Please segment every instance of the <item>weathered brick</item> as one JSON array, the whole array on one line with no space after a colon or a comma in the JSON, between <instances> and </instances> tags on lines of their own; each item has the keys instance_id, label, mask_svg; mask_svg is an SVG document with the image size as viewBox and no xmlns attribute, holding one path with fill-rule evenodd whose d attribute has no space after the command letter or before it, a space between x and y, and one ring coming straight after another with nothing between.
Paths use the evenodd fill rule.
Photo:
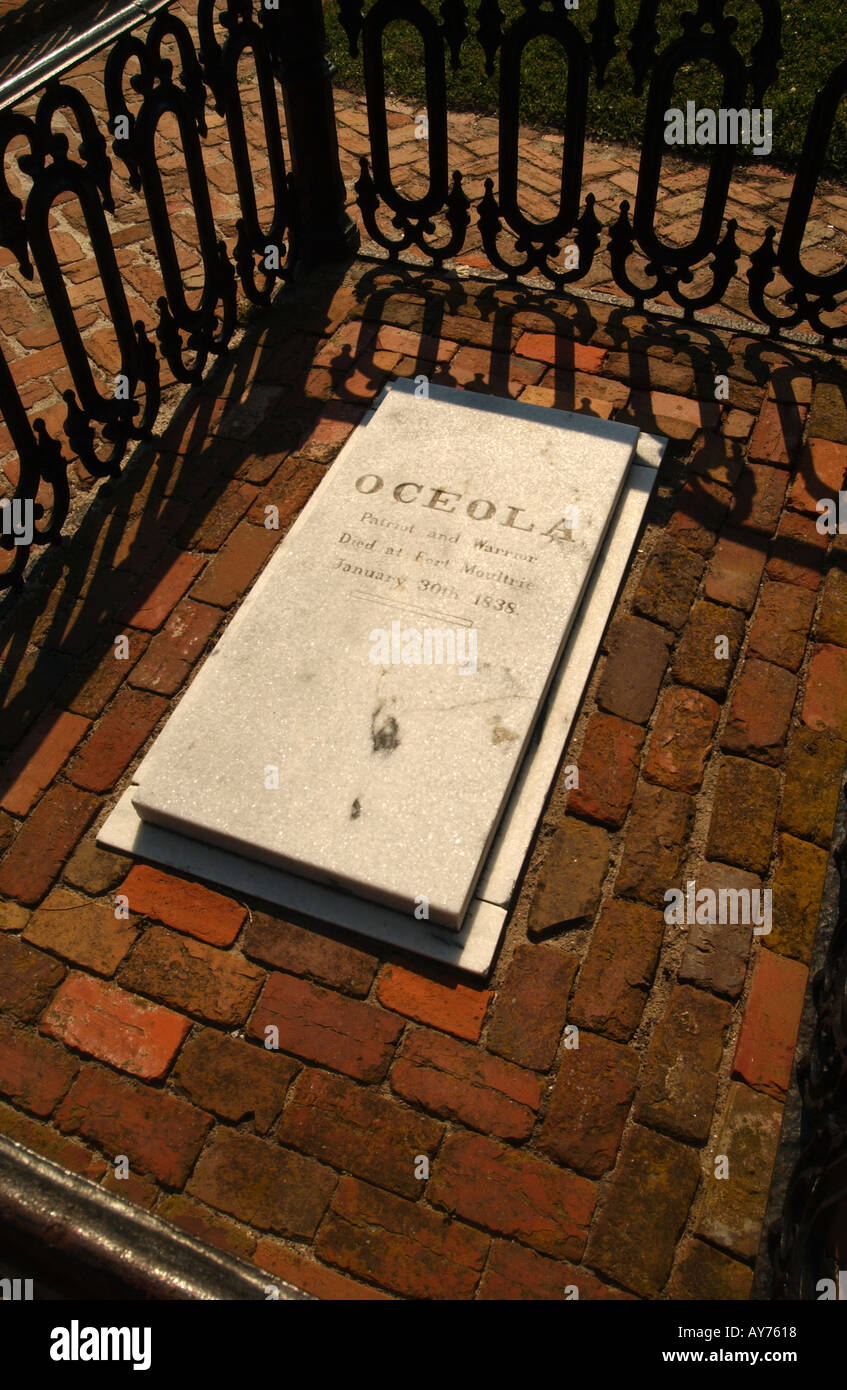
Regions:
<instances>
[{"instance_id":1,"label":"weathered brick","mask_svg":"<svg viewBox=\"0 0 847 1390\"><path fill-rule=\"evenodd\" d=\"M807 590L792 585L766 581L750 633L749 649L752 654L796 672L804 659L809 630L815 606L814 595Z\"/></svg>"},{"instance_id":2,"label":"weathered brick","mask_svg":"<svg viewBox=\"0 0 847 1390\"><path fill-rule=\"evenodd\" d=\"M151 996L207 1022L233 1026L244 1022L266 975L235 952L220 950L188 937L177 936L162 927L155 926L146 930L120 974L121 982L129 988Z\"/></svg>"},{"instance_id":3,"label":"weathered brick","mask_svg":"<svg viewBox=\"0 0 847 1390\"><path fill-rule=\"evenodd\" d=\"M530 1154L502 1145L488 1138L459 1132L449 1136L441 1147L427 1189L428 1200L493 1231L516 1238L542 1252L560 1258L581 1258L596 1199L596 1185L587 1179L568 1173Z\"/></svg>"},{"instance_id":4,"label":"weathered brick","mask_svg":"<svg viewBox=\"0 0 847 1390\"><path fill-rule=\"evenodd\" d=\"M626 1136L612 1182L592 1231L586 1254L588 1264L643 1297L657 1297L666 1282L701 1172L698 1158L690 1148L636 1124Z\"/></svg>"},{"instance_id":5,"label":"weathered brick","mask_svg":"<svg viewBox=\"0 0 847 1390\"><path fill-rule=\"evenodd\" d=\"M711 1243L745 1260L752 1260L757 1254L782 1122L783 1108L780 1103L740 1083L732 1083L715 1143L714 1155L726 1156L728 1171L727 1176L717 1177L712 1164L706 1164L704 1187L694 1231Z\"/></svg>"},{"instance_id":6,"label":"weathered brick","mask_svg":"<svg viewBox=\"0 0 847 1390\"><path fill-rule=\"evenodd\" d=\"M146 651L151 637L148 633L127 627L126 631L118 635L126 639L126 656L123 647L114 646L100 659L79 687L69 699L68 707L73 713L91 719L97 718Z\"/></svg>"},{"instance_id":7,"label":"weathered brick","mask_svg":"<svg viewBox=\"0 0 847 1390\"><path fill-rule=\"evenodd\" d=\"M136 939L138 932L131 921L116 918L113 906L109 903L97 902L64 888L55 888L30 917L24 936L25 940L99 974L111 976Z\"/></svg>"},{"instance_id":8,"label":"weathered brick","mask_svg":"<svg viewBox=\"0 0 847 1390\"><path fill-rule=\"evenodd\" d=\"M206 1243L224 1250L242 1259L249 1259L257 1243L256 1235L182 1193L162 1194L156 1206L157 1215Z\"/></svg>"},{"instance_id":9,"label":"weathered brick","mask_svg":"<svg viewBox=\"0 0 847 1390\"><path fill-rule=\"evenodd\" d=\"M220 609L185 598L174 609L162 630L153 638L139 662L134 667L131 674L131 684L160 695L171 696L179 690L220 623L222 615Z\"/></svg>"},{"instance_id":10,"label":"weathered brick","mask_svg":"<svg viewBox=\"0 0 847 1390\"><path fill-rule=\"evenodd\" d=\"M191 1168L212 1123L211 1118L184 1101L163 1091L119 1077L102 1067L91 1065L83 1069L57 1112L57 1123L64 1132L79 1134L98 1145L110 1158L123 1154L137 1170L173 1187L181 1186Z\"/></svg>"},{"instance_id":11,"label":"weathered brick","mask_svg":"<svg viewBox=\"0 0 847 1390\"><path fill-rule=\"evenodd\" d=\"M63 879L73 887L81 889L92 895L99 895L115 887L125 876L132 861L126 856L98 848L93 834L83 840L63 870Z\"/></svg>"},{"instance_id":12,"label":"weathered brick","mask_svg":"<svg viewBox=\"0 0 847 1390\"><path fill-rule=\"evenodd\" d=\"M748 612L753 608L764 568L767 552L767 543L765 539L748 531L727 528L719 539L706 574L704 595L714 602L732 606Z\"/></svg>"},{"instance_id":13,"label":"weathered brick","mask_svg":"<svg viewBox=\"0 0 847 1390\"><path fill-rule=\"evenodd\" d=\"M301 1239L311 1239L329 1203L338 1178L331 1170L309 1158L281 1149L270 1141L220 1128L210 1139L199 1159L185 1190L210 1206L255 1228Z\"/></svg>"},{"instance_id":14,"label":"weathered brick","mask_svg":"<svg viewBox=\"0 0 847 1390\"><path fill-rule=\"evenodd\" d=\"M806 688L801 717L806 725L815 730L828 730L843 741L847 740L847 703L842 696L847 684L847 649L830 645L814 647L806 679Z\"/></svg>"},{"instance_id":15,"label":"weathered brick","mask_svg":"<svg viewBox=\"0 0 847 1390\"><path fill-rule=\"evenodd\" d=\"M252 1115L256 1129L265 1133L281 1111L289 1085L298 1068L295 1062L274 1052L225 1035L209 1028L199 1028L194 1031L183 1046L173 1072L174 1079L196 1104L237 1125Z\"/></svg>"},{"instance_id":16,"label":"weathered brick","mask_svg":"<svg viewBox=\"0 0 847 1390\"><path fill-rule=\"evenodd\" d=\"M348 1278L295 1250L290 1249L274 1238L265 1236L258 1243L253 1255L254 1262L262 1269L290 1286L308 1293L323 1301L357 1301L390 1300L390 1295L373 1287Z\"/></svg>"},{"instance_id":17,"label":"weathered brick","mask_svg":"<svg viewBox=\"0 0 847 1390\"><path fill-rule=\"evenodd\" d=\"M140 916L148 917L212 945L221 947L231 945L247 915L247 909L240 904L195 882L174 876L147 865L134 865L119 892L127 897L130 910Z\"/></svg>"},{"instance_id":18,"label":"weathered brick","mask_svg":"<svg viewBox=\"0 0 847 1390\"><path fill-rule=\"evenodd\" d=\"M706 760L711 750L714 732L721 709L712 699L700 692L679 687L671 687L663 693L648 748L644 769L645 779L679 791L696 792L701 784Z\"/></svg>"},{"instance_id":19,"label":"weathered brick","mask_svg":"<svg viewBox=\"0 0 847 1390\"><path fill-rule=\"evenodd\" d=\"M627 616L613 623L605 644L607 657L597 692L598 705L611 713L636 723L644 723L649 719L668 662L668 651L672 638L664 629L641 618Z\"/></svg>"},{"instance_id":20,"label":"weathered brick","mask_svg":"<svg viewBox=\"0 0 847 1390\"><path fill-rule=\"evenodd\" d=\"M796 585L815 592L820 586L824 555L828 542L828 537L818 532L815 521L808 517L788 510L783 513L774 543L772 553L766 564L766 572L772 579Z\"/></svg>"},{"instance_id":21,"label":"weathered brick","mask_svg":"<svg viewBox=\"0 0 847 1390\"><path fill-rule=\"evenodd\" d=\"M46 1004L67 973L64 967L58 962L14 937L0 937L0 1010L23 1021L32 1021L40 1015Z\"/></svg>"},{"instance_id":22,"label":"weathered brick","mask_svg":"<svg viewBox=\"0 0 847 1390\"><path fill-rule=\"evenodd\" d=\"M579 1039L579 1047L564 1052L541 1136L540 1147L567 1166L592 1178L600 1177L614 1165L635 1088L639 1062L637 1054L629 1048L583 1031Z\"/></svg>"},{"instance_id":23,"label":"weathered brick","mask_svg":"<svg viewBox=\"0 0 847 1390\"><path fill-rule=\"evenodd\" d=\"M570 1016L578 1025L604 1034L617 1041L628 1041L639 1024L658 961L665 926L663 914L644 905L613 898L605 903L593 932L587 957L580 972Z\"/></svg>"},{"instance_id":24,"label":"weathered brick","mask_svg":"<svg viewBox=\"0 0 847 1390\"><path fill-rule=\"evenodd\" d=\"M827 848L831 845L833 827L847 756L847 744L826 731L820 732L800 726L795 728L789 741L785 770L785 781L779 815L780 826L795 836L811 840Z\"/></svg>"},{"instance_id":25,"label":"weathered brick","mask_svg":"<svg viewBox=\"0 0 847 1390\"><path fill-rule=\"evenodd\" d=\"M62 1048L43 1038L12 1027L5 1022L0 1022L0 1093L8 1097L16 1104L40 1116L49 1116L67 1091L79 1068L79 1063Z\"/></svg>"},{"instance_id":26,"label":"weathered brick","mask_svg":"<svg viewBox=\"0 0 847 1390\"><path fill-rule=\"evenodd\" d=\"M810 437L842 443L847 442L847 408L842 387L834 382L819 382L813 391L808 433Z\"/></svg>"},{"instance_id":27,"label":"weathered brick","mask_svg":"<svg viewBox=\"0 0 847 1390\"><path fill-rule=\"evenodd\" d=\"M391 1073L392 1089L406 1100L439 1116L504 1139L524 1140L532 1130L541 1094L541 1081L528 1071L488 1055L479 1049L429 1031L415 1030L405 1038Z\"/></svg>"},{"instance_id":28,"label":"weathered brick","mask_svg":"<svg viewBox=\"0 0 847 1390\"><path fill-rule=\"evenodd\" d=\"M78 786L93 792L103 792L112 788L167 709L167 702L160 697L126 689L118 694L82 749L69 765L67 776Z\"/></svg>"},{"instance_id":29,"label":"weathered brick","mask_svg":"<svg viewBox=\"0 0 847 1390\"><path fill-rule=\"evenodd\" d=\"M605 830L567 815L557 829L550 843L539 874L529 913L529 925L531 933L542 934L556 927L576 926L592 919L599 902L602 885L609 865L610 849L609 835Z\"/></svg>"},{"instance_id":30,"label":"weathered brick","mask_svg":"<svg viewBox=\"0 0 847 1390\"><path fill-rule=\"evenodd\" d=\"M753 1279L753 1270L726 1255L703 1241L688 1237L680 1243L677 1261L667 1289L667 1298L677 1300L745 1301L749 1298Z\"/></svg>"},{"instance_id":31,"label":"weathered brick","mask_svg":"<svg viewBox=\"0 0 847 1390\"><path fill-rule=\"evenodd\" d=\"M708 477L721 484L731 487L735 485L744 467L744 449L740 439L729 436L726 420L720 433L706 433L696 444L688 466L689 473ZM738 416L742 416L746 423L751 423L751 417L741 412L735 412Z\"/></svg>"},{"instance_id":32,"label":"weathered brick","mask_svg":"<svg viewBox=\"0 0 847 1390\"><path fill-rule=\"evenodd\" d=\"M634 607L639 614L677 631L684 627L688 619L703 569L703 562L697 555L671 536L665 536L657 542L646 564L634 600Z\"/></svg>"},{"instance_id":33,"label":"weathered brick","mask_svg":"<svg viewBox=\"0 0 847 1390\"><path fill-rule=\"evenodd\" d=\"M774 951L809 964L817 929L828 858L826 851L786 834L779 836L779 865L773 883L773 927L768 939L768 946Z\"/></svg>"},{"instance_id":34,"label":"weathered brick","mask_svg":"<svg viewBox=\"0 0 847 1390\"><path fill-rule=\"evenodd\" d=\"M837 500L839 491L843 488L847 466L847 447L830 441L810 438L802 451L796 476L791 488L789 503L794 510L802 511L816 518L819 514L816 505L819 499L826 497Z\"/></svg>"},{"instance_id":35,"label":"weathered brick","mask_svg":"<svg viewBox=\"0 0 847 1390\"><path fill-rule=\"evenodd\" d=\"M764 873L769 866L779 795L779 777L776 770L747 760L727 757L720 763L706 850L708 859L727 862L757 873Z\"/></svg>"},{"instance_id":36,"label":"weathered brick","mask_svg":"<svg viewBox=\"0 0 847 1390\"><path fill-rule=\"evenodd\" d=\"M502 985L498 990L487 1037L487 1048L523 1066L546 1071L554 1061L565 1020L568 999L578 963L577 958L550 948L533 945L519 945L515 952Z\"/></svg>"},{"instance_id":37,"label":"weathered brick","mask_svg":"<svg viewBox=\"0 0 847 1390\"><path fill-rule=\"evenodd\" d=\"M631 1299L633 1296L609 1287L590 1272L550 1258L513 1242L497 1240L493 1242L485 1272L477 1297L483 1300L514 1301L541 1300L561 1302L567 1289L576 1287L580 1301Z\"/></svg>"},{"instance_id":38,"label":"weathered brick","mask_svg":"<svg viewBox=\"0 0 847 1390\"><path fill-rule=\"evenodd\" d=\"M826 576L815 623L815 635L818 641L824 643L834 643L841 646L847 646L847 572L840 568L833 567Z\"/></svg>"},{"instance_id":39,"label":"weathered brick","mask_svg":"<svg viewBox=\"0 0 847 1390\"><path fill-rule=\"evenodd\" d=\"M709 994L685 985L677 985L672 992L664 1014L653 1030L636 1103L635 1117L638 1122L661 1130L685 1142L703 1143L709 1135L726 1030L731 1016L731 1006Z\"/></svg>"},{"instance_id":40,"label":"weathered brick","mask_svg":"<svg viewBox=\"0 0 847 1390\"><path fill-rule=\"evenodd\" d=\"M418 1197L422 1184L414 1173L419 1154L431 1160L442 1138L445 1126L345 1079L311 1070L301 1074L276 1133L280 1144L298 1149L365 1180L411 1198Z\"/></svg>"},{"instance_id":41,"label":"weathered brick","mask_svg":"<svg viewBox=\"0 0 847 1390\"><path fill-rule=\"evenodd\" d=\"M0 865L0 892L27 905L34 905L44 896L59 871L63 862L85 830L99 807L98 798L62 782L51 787L22 826Z\"/></svg>"},{"instance_id":42,"label":"weathered brick","mask_svg":"<svg viewBox=\"0 0 847 1390\"><path fill-rule=\"evenodd\" d=\"M322 984L356 996L364 996L368 993L379 963L376 957L328 937L318 930L302 928L281 918L254 911L244 933L243 954L288 973L310 977Z\"/></svg>"},{"instance_id":43,"label":"weathered brick","mask_svg":"<svg viewBox=\"0 0 847 1390\"><path fill-rule=\"evenodd\" d=\"M269 557L280 537L279 532L242 521L231 534L221 549L207 565L202 575L191 591L191 599L226 609L239 599L250 586Z\"/></svg>"},{"instance_id":44,"label":"weathered brick","mask_svg":"<svg viewBox=\"0 0 847 1390\"><path fill-rule=\"evenodd\" d=\"M803 428L807 412L805 408L794 403L765 399L751 441L748 454L748 458L769 462L785 468L790 467L796 457L802 438Z\"/></svg>"},{"instance_id":45,"label":"weathered brick","mask_svg":"<svg viewBox=\"0 0 847 1390\"><path fill-rule=\"evenodd\" d=\"M623 856L616 881L616 892L654 904L664 904L666 891L673 885L687 848L688 836L693 813L693 802L685 793L641 781L636 791L628 824Z\"/></svg>"},{"instance_id":46,"label":"weathered brick","mask_svg":"<svg viewBox=\"0 0 847 1390\"><path fill-rule=\"evenodd\" d=\"M197 577L205 561L204 556L169 550L145 582L140 591L121 614L121 621L133 627L150 632L157 631Z\"/></svg>"},{"instance_id":47,"label":"weathered brick","mask_svg":"<svg viewBox=\"0 0 847 1390\"><path fill-rule=\"evenodd\" d=\"M0 1103L0 1133L64 1168L97 1182L107 1170L107 1162L101 1157L93 1153L84 1145L61 1134L51 1125L35 1119Z\"/></svg>"},{"instance_id":48,"label":"weathered brick","mask_svg":"<svg viewBox=\"0 0 847 1390\"><path fill-rule=\"evenodd\" d=\"M449 1219L422 1206L350 1178L341 1179L327 1218L323 1221L315 1243L316 1255L357 1275L375 1281L405 1297L416 1299L471 1299L480 1276L490 1242L488 1237L456 1220Z\"/></svg>"},{"instance_id":49,"label":"weathered brick","mask_svg":"<svg viewBox=\"0 0 847 1390\"><path fill-rule=\"evenodd\" d=\"M697 688L713 698L721 698L728 688L744 635L744 617L739 611L704 601L699 601L693 605L687 626L675 654L672 668L675 679L681 684Z\"/></svg>"},{"instance_id":50,"label":"weathered brick","mask_svg":"<svg viewBox=\"0 0 847 1390\"><path fill-rule=\"evenodd\" d=\"M89 721L74 714L63 712L49 711L34 725L29 734L0 773L0 807L17 816L26 816L36 801L53 779L89 727Z\"/></svg>"},{"instance_id":51,"label":"weathered brick","mask_svg":"<svg viewBox=\"0 0 847 1390\"><path fill-rule=\"evenodd\" d=\"M705 862L695 878L696 893L709 888L715 895L720 906L721 894L725 894L725 921L688 923L686 946L679 970L679 979L735 999L740 994L744 983L753 934L753 920L744 921L743 899L737 896L740 891L746 895L761 890L761 880L755 875L728 865ZM761 924L761 897L756 919Z\"/></svg>"},{"instance_id":52,"label":"weathered brick","mask_svg":"<svg viewBox=\"0 0 847 1390\"><path fill-rule=\"evenodd\" d=\"M386 964L380 975L377 986L377 996L383 1007L470 1041L478 1040L492 992L475 985L463 985L447 972L420 967L410 970L395 964Z\"/></svg>"},{"instance_id":53,"label":"weathered brick","mask_svg":"<svg viewBox=\"0 0 847 1390\"><path fill-rule=\"evenodd\" d=\"M23 930L31 914L29 909L15 903L0 901L0 931L7 931L19 933Z\"/></svg>"},{"instance_id":54,"label":"weathered brick","mask_svg":"<svg viewBox=\"0 0 847 1390\"><path fill-rule=\"evenodd\" d=\"M804 965L764 948L758 953L753 974L752 987L746 1004L733 1062L732 1074L754 1088L779 1099L786 1098L809 972Z\"/></svg>"},{"instance_id":55,"label":"weathered brick","mask_svg":"<svg viewBox=\"0 0 847 1390\"><path fill-rule=\"evenodd\" d=\"M265 1041L267 1028L272 1025L278 1029L279 1048L363 1081L380 1081L385 1075L404 1023L395 1016L362 1001L350 999L292 976L272 973L266 984L247 1029L250 1035Z\"/></svg>"},{"instance_id":56,"label":"weathered brick","mask_svg":"<svg viewBox=\"0 0 847 1390\"><path fill-rule=\"evenodd\" d=\"M713 550L718 532L732 496L727 490L709 478L693 477L688 480L677 497L675 509L666 530L666 534L672 535L689 549L706 558Z\"/></svg>"},{"instance_id":57,"label":"weathered brick","mask_svg":"<svg viewBox=\"0 0 847 1390\"><path fill-rule=\"evenodd\" d=\"M572 790L568 802L568 810L613 828L620 828L625 818L636 784L641 749L646 734L640 726L611 715L596 714L589 720L578 761L580 785Z\"/></svg>"},{"instance_id":58,"label":"weathered brick","mask_svg":"<svg viewBox=\"0 0 847 1390\"><path fill-rule=\"evenodd\" d=\"M767 536L772 535L776 529L783 507L789 476L779 468L770 467L765 464L748 462L734 490L734 501L729 521L733 527Z\"/></svg>"},{"instance_id":59,"label":"weathered brick","mask_svg":"<svg viewBox=\"0 0 847 1390\"><path fill-rule=\"evenodd\" d=\"M71 974L56 993L41 1020L40 1030L85 1053L147 1080L157 1080L165 1074L188 1029L188 1021L169 1010L132 995L111 983L80 974Z\"/></svg>"},{"instance_id":60,"label":"weathered brick","mask_svg":"<svg viewBox=\"0 0 847 1390\"><path fill-rule=\"evenodd\" d=\"M797 690L797 679L792 673L779 666L750 657L745 662L733 695L722 739L722 746L728 751L749 757L773 766L779 766L782 762L786 739Z\"/></svg>"}]
</instances>

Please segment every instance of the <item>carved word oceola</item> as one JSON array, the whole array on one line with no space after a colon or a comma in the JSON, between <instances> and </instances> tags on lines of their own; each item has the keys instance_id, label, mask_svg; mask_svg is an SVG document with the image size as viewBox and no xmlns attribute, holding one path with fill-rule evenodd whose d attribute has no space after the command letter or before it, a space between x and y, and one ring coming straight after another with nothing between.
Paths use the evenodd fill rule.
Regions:
<instances>
[{"instance_id":1,"label":"carved word oceola","mask_svg":"<svg viewBox=\"0 0 847 1390\"><path fill-rule=\"evenodd\" d=\"M394 501L405 504L415 503L440 512L454 513L459 503L465 503L465 496L439 487L427 488L428 500L422 495L425 491L425 485L415 482L407 481L396 484L391 494ZM525 532L535 531L535 524L523 525L516 520L525 509L509 505L504 506L505 518L498 516L498 504L483 498L474 498L463 507L467 515L475 521L489 521L497 516L498 524ZM549 529L537 534L554 540L572 541L576 517L576 508L568 508L565 516L553 523ZM373 473L360 476L355 483L356 490L366 495L376 493L384 487L384 479L379 475Z\"/></svg>"}]
</instances>

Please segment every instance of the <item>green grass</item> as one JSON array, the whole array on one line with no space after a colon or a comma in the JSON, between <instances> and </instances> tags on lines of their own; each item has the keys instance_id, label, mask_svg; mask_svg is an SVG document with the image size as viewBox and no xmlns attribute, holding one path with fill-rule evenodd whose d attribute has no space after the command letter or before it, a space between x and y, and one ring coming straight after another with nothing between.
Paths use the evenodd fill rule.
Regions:
<instances>
[{"instance_id":1,"label":"green grass","mask_svg":"<svg viewBox=\"0 0 847 1390\"><path fill-rule=\"evenodd\" d=\"M773 110L773 151L767 162L792 170L797 169L807 122L818 87L838 64L847 58L847 10L841 10L836 0L783 0L782 57L778 77L767 93L764 104ZM634 94L632 74L625 55L639 0L617 0L619 54L608 67L605 86L598 90L593 80L589 91L588 131L591 138L631 144L641 143L646 96ZM566 68L560 48L550 40L536 40L526 52L521 114L525 124L562 130ZM476 37L476 2L471 0L471 39L466 41L458 73L447 64L448 104L452 109L494 114L498 111L497 78L485 74L482 49ZM386 30L386 86L391 95L423 104L425 90L421 43L416 30L399 20ZM347 39L338 22L335 0L326 0L326 16L337 85L355 91L363 90L361 58L350 58ZM714 69L703 64L679 75L675 104L682 107L688 98L710 107L721 106L721 84ZM847 102L842 102L828 148L825 172L829 178L847 182ZM740 18L736 43L746 60L758 34L758 7L749 0L737 0L728 9ZM693 0L666 0L660 8L660 46L679 34L678 15L697 8ZM584 0L572 17L584 34L594 14L594 0ZM521 13L520 0L499 0L508 19ZM436 0L425 0L437 17L440 10Z\"/></svg>"}]
</instances>

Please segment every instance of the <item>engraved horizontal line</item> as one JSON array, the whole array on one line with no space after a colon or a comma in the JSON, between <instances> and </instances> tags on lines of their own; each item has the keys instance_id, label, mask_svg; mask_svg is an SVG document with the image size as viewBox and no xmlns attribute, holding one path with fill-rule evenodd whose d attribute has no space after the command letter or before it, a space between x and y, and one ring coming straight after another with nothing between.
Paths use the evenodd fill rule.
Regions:
<instances>
[{"instance_id":1,"label":"engraved horizontal line","mask_svg":"<svg viewBox=\"0 0 847 1390\"><path fill-rule=\"evenodd\" d=\"M413 612L421 616L436 620L443 621L447 620L455 626L470 628L474 626L473 621L462 617L419 608L405 601L402 605L403 610ZM383 608L392 609L396 614L397 606L391 604L389 600L377 595L373 595L362 591L352 590L352 596L361 600L373 603Z\"/></svg>"}]
</instances>

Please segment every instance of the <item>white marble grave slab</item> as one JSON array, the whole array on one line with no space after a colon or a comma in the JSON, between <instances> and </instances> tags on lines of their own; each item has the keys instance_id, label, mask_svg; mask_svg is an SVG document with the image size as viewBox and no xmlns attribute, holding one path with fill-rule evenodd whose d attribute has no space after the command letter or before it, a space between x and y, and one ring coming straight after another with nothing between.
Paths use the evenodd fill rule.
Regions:
<instances>
[{"instance_id":1,"label":"white marble grave slab","mask_svg":"<svg viewBox=\"0 0 847 1390\"><path fill-rule=\"evenodd\" d=\"M125 793L97 836L100 844L185 872L235 892L252 895L306 920L327 922L481 977L491 969L506 920L506 912L564 748L610 614L630 558L666 442L642 435L606 539L523 763L460 932L454 932L389 909L374 907L363 900L142 821L133 803L134 786Z\"/></svg>"},{"instance_id":2,"label":"white marble grave slab","mask_svg":"<svg viewBox=\"0 0 847 1390\"><path fill-rule=\"evenodd\" d=\"M628 472L639 432L628 426L440 387L418 400L410 383L396 383L353 435L262 574L139 768L133 802L143 820L365 898L414 918L415 904L426 898L431 922L458 931ZM466 661L410 663L410 633L421 643L428 628L455 642ZM386 633L384 651L374 650L378 631Z\"/></svg>"}]
</instances>

